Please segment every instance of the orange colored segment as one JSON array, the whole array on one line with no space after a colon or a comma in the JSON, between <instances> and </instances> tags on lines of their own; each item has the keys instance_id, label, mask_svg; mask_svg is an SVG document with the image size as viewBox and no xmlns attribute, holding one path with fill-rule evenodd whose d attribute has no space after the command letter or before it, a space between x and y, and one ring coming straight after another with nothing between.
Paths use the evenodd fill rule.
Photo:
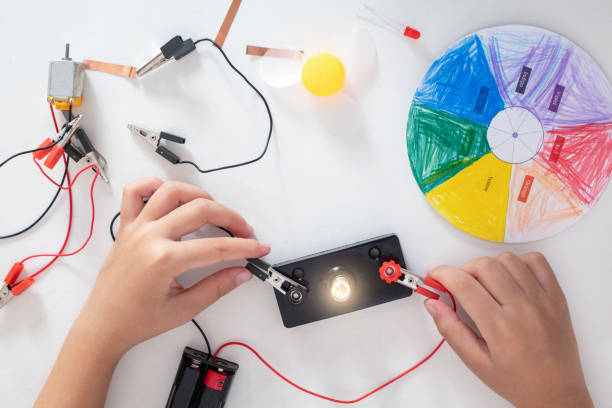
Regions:
<instances>
[{"instance_id":1,"label":"orange colored segment","mask_svg":"<svg viewBox=\"0 0 612 408\"><path fill-rule=\"evenodd\" d=\"M511 179L506 222L505 242L523 242L541 239L551 236L563 230L578 220L588 208L584 202L552 172L548 170L534 159L526 163L514 165Z\"/></svg>"}]
</instances>

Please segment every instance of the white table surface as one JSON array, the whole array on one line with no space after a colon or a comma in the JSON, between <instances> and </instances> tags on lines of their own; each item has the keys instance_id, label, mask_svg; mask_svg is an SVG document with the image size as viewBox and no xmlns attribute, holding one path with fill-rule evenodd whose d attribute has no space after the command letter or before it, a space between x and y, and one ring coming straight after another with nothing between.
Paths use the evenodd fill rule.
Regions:
<instances>
[{"instance_id":1,"label":"white table surface","mask_svg":"<svg viewBox=\"0 0 612 408\"><path fill-rule=\"evenodd\" d=\"M187 136L187 145L176 150L204 165L224 164L248 158L261 147L268 123L260 103L209 46L139 82L87 71L85 81L84 126L97 148L106 156L111 185L95 185L97 215L93 240L83 253L62 261L42 275L33 287L0 311L0 407L28 407L33 403L112 243L107 225L119 206L122 188L128 181L150 175L194 183L210 191L216 199L238 210L253 224L260 239L273 245L269 261L277 262L390 232L398 233L407 262L418 273L442 263L458 265L474 257L502 252L540 250L549 257L567 294L588 384L598 406L610 404L609 372L612 365L611 271L612 191L609 187L596 207L575 226L553 238L531 244L505 245L482 241L452 227L429 207L412 177L405 149L405 127L412 95L433 59L461 36L487 26L514 23L538 25L563 34L587 50L611 76L612 3L607 0L569 1L377 1L377 7L422 30L423 38L415 43L357 20L358 1L281 1L244 0L223 49L270 100L275 126L270 150L262 161L246 168L199 176L189 167L172 166L126 132L128 121ZM108 0L104 2L6 2L0 14L0 109L3 113L0 157L34 146L52 134L49 109L45 102L48 62L63 55L64 42L71 42L73 57L137 65L154 55L158 47L176 33L188 37L215 37L230 1L196 1L169 2ZM254 279L197 316L215 346L227 340L245 340L292 379L319 392L345 399L359 396L422 358L441 338L417 296L294 329L283 328L271 288ZM378 51L377 72L369 86L333 103L317 102L299 86L285 91L268 88L259 77L256 60L243 54L246 43L334 51L355 25L366 26L373 36ZM363 407L446 406L504 407L509 405L484 387L446 344L432 360L404 379L359 404ZM140 345L124 356L115 373L106 402L109 407L163 407L184 345L204 348L199 334L189 323ZM247 351L233 348L222 355L240 364L227 407L326 407L331 405L290 388L255 360ZM26 157L0 169L0 233L7 233L27 223L45 207L54 190ZM5 272L20 258L38 251L54 251L63 237L67 216L67 196L62 196L47 218L27 235L0 243L0 264ZM83 242L89 223L88 180L75 185L75 217L71 248Z\"/></svg>"}]
</instances>

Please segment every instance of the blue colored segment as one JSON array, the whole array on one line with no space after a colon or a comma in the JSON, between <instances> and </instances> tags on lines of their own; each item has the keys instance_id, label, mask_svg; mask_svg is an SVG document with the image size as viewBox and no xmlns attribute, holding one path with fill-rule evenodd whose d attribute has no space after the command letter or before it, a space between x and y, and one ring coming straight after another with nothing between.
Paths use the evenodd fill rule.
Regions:
<instances>
[{"instance_id":1,"label":"blue colored segment","mask_svg":"<svg viewBox=\"0 0 612 408\"><path fill-rule=\"evenodd\" d=\"M496 82L490 70L483 46L478 36L472 35L463 39L432 64L414 98L414 102L435 109L447 112L483 125L488 126L491 120L497 113L506 107L499 93Z\"/></svg>"}]
</instances>

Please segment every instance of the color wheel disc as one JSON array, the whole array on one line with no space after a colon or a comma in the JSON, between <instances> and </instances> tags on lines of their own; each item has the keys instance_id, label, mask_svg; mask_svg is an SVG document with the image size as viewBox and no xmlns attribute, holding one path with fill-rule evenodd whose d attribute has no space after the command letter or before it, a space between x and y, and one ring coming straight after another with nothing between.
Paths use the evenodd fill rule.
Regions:
<instances>
[{"instance_id":1,"label":"color wheel disc","mask_svg":"<svg viewBox=\"0 0 612 408\"><path fill-rule=\"evenodd\" d=\"M612 87L597 63L582 49L562 36L536 27L512 25L484 29L462 39L448 49L430 67L414 97L407 126L407 147L414 177L430 204L453 225L477 237L498 242L526 242L549 237L575 223L597 202L612 174Z\"/></svg>"}]
</instances>

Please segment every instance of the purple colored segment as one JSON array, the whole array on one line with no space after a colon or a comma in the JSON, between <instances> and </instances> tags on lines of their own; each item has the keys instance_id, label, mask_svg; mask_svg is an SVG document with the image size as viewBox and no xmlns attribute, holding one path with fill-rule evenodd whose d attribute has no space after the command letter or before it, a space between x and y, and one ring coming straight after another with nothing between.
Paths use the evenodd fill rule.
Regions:
<instances>
[{"instance_id":1,"label":"purple colored segment","mask_svg":"<svg viewBox=\"0 0 612 408\"><path fill-rule=\"evenodd\" d=\"M539 28L523 26L506 26L483 30L480 34L493 75L506 105L513 106L521 106L530 110L539 118L545 128L550 129L612 120L612 87L602 71L589 55L573 43L557 34ZM530 68L527 84L523 87L525 76L525 66Z\"/></svg>"},{"instance_id":2,"label":"purple colored segment","mask_svg":"<svg viewBox=\"0 0 612 408\"><path fill-rule=\"evenodd\" d=\"M517 82L517 86L515 92L522 94L524 94L528 84L532 69L524 65L519 78Z\"/></svg>"},{"instance_id":3,"label":"purple colored segment","mask_svg":"<svg viewBox=\"0 0 612 408\"><path fill-rule=\"evenodd\" d=\"M553 94L551 101L550 100L549 110L553 112L558 112L559 106L561 102L562 97L565 90L565 87L560 85L556 85Z\"/></svg>"}]
</instances>

